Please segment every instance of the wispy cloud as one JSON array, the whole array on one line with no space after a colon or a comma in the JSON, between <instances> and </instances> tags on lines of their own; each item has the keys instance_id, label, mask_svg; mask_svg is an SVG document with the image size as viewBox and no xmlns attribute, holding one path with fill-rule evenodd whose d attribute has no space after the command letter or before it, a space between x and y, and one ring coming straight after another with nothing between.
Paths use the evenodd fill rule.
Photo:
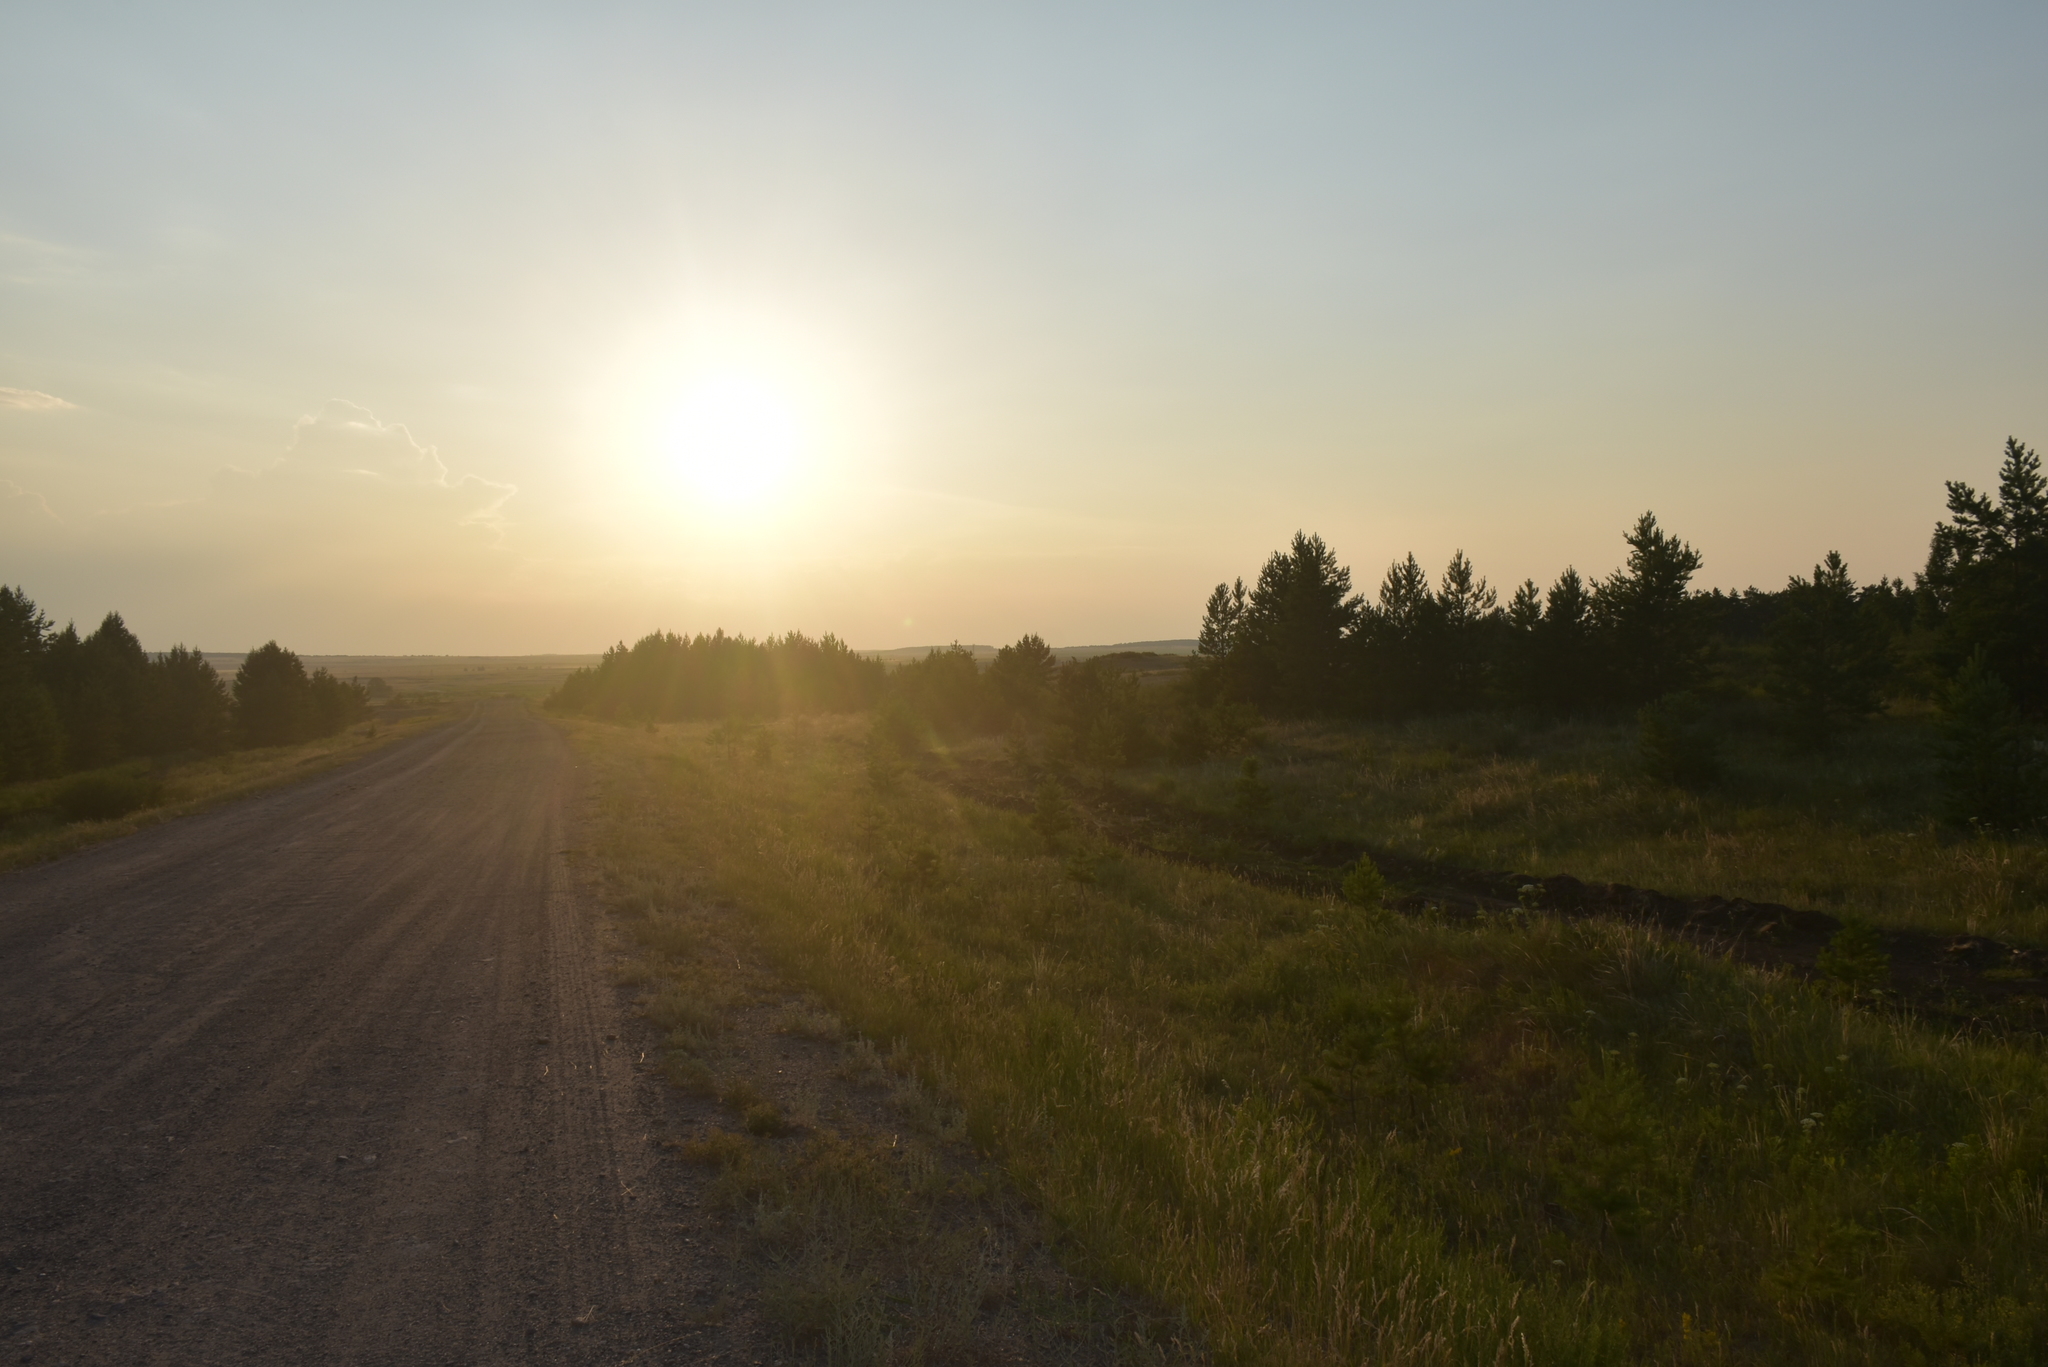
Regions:
<instances>
[{"instance_id":1,"label":"wispy cloud","mask_svg":"<svg viewBox=\"0 0 2048 1367\"><path fill-rule=\"evenodd\" d=\"M222 468L213 481L214 499L245 508L265 507L271 516L288 517L318 509L336 531L378 529L383 533L416 523L423 536L432 524L482 528L499 537L507 528L502 506L518 492L516 486L471 474L457 475L450 471L434 446L420 443L403 423L385 423L362 407L338 399L296 421L290 443L278 459L258 469Z\"/></svg>"},{"instance_id":2,"label":"wispy cloud","mask_svg":"<svg viewBox=\"0 0 2048 1367\"><path fill-rule=\"evenodd\" d=\"M436 447L419 443L404 424L380 422L372 412L345 401L332 400L318 413L299 418L284 460L287 464L363 477L383 485L432 491L459 509L458 523L503 530L502 506L517 492L516 486L473 475L454 476L440 457Z\"/></svg>"},{"instance_id":3,"label":"wispy cloud","mask_svg":"<svg viewBox=\"0 0 2048 1367\"><path fill-rule=\"evenodd\" d=\"M0 525L11 525L18 530L25 527L50 527L60 525L61 521L42 494L22 487L10 480L0 478Z\"/></svg>"},{"instance_id":4,"label":"wispy cloud","mask_svg":"<svg viewBox=\"0 0 2048 1367\"><path fill-rule=\"evenodd\" d=\"M0 409L42 411L74 409L76 405L57 396L36 390L0 386Z\"/></svg>"}]
</instances>

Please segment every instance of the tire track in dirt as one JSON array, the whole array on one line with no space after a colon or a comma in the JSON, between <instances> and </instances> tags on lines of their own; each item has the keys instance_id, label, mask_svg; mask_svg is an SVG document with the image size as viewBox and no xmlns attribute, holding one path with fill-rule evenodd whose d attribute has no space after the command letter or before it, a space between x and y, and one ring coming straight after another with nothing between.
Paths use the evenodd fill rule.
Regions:
<instances>
[{"instance_id":1,"label":"tire track in dirt","mask_svg":"<svg viewBox=\"0 0 2048 1367\"><path fill-rule=\"evenodd\" d=\"M723 1343L682 1309L718 1274L677 1235L689 1208L679 1171L654 1148L664 1094L636 1059L616 990L604 975L592 912L565 861L576 790L574 759L560 735L517 703L490 703L465 720L307 782L0 878L0 1348L11 1361L88 1363L662 1361L660 1347L690 1336L698 1359L757 1344Z\"/></svg>"},{"instance_id":2,"label":"tire track in dirt","mask_svg":"<svg viewBox=\"0 0 2048 1367\"><path fill-rule=\"evenodd\" d=\"M1388 905L1407 915L1445 915L1466 921L1480 915L1530 913L1620 921L1649 926L1753 966L1816 979L1821 954L1846 923L1825 912L1720 895L1681 897L1623 884L1584 882L1571 876L1466 869L1351 843L1299 837L1267 825L1172 806L1111 782L1073 783L1077 812L1095 836L1123 848L1302 896L1337 895L1347 868L1363 853L1411 890ZM1888 960L1878 998L1904 1007L1942 1028L2007 1035L2048 1035L2048 950L1974 935L1949 935L1893 926L1875 931ZM1015 772L986 764L927 767L927 776L962 797L1020 814L1033 812L1032 795Z\"/></svg>"}]
</instances>

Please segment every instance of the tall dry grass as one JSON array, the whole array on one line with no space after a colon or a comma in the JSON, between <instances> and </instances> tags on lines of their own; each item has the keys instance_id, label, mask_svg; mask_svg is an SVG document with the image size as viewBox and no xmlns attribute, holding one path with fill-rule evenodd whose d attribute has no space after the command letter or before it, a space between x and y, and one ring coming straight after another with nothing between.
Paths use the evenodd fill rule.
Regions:
<instances>
[{"instance_id":1,"label":"tall dry grass","mask_svg":"<svg viewBox=\"0 0 2048 1367\"><path fill-rule=\"evenodd\" d=\"M1819 909L1891 925L2048 943L2048 843L2038 834L2015 836L1943 827L1930 816L1938 797L1931 736L1923 720L1885 719L1831 754L1793 753L1765 734L1730 737L1726 779L1693 793L1657 781L1643 772L1633 724L1594 721L1547 723L1483 716L1386 723L1285 723L1266 726L1260 772L1273 797L1259 824L1281 838L1359 847L1476 870L1504 870L1634 884L1682 896L1720 894ZM1236 816L1237 760L1127 771L1113 780L1192 813Z\"/></svg>"},{"instance_id":2,"label":"tall dry grass","mask_svg":"<svg viewBox=\"0 0 2048 1367\"><path fill-rule=\"evenodd\" d=\"M666 838L604 849L615 866L665 867L747 912L774 953L865 1035L897 1040L964 1113L964 1129L1070 1230L1089 1266L1186 1310L1218 1360L1244 1363L2031 1362L2048 1353L2048 1229L2041 1218L2048 1126L2042 1059L2031 1050L1944 1038L1702 955L1637 928L1536 920L1459 929L1282 895L1203 870L1042 836L1025 817L988 809L870 756L847 726L790 728L769 748L708 744L699 730L628 731L572 725L599 785L599 833L662 827Z\"/></svg>"}]
</instances>

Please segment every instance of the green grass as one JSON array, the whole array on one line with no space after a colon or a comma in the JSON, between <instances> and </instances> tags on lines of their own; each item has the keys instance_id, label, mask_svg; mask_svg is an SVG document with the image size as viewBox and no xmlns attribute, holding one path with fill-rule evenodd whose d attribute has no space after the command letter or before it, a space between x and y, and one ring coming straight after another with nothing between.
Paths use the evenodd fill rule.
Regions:
<instances>
[{"instance_id":1,"label":"green grass","mask_svg":"<svg viewBox=\"0 0 2048 1367\"><path fill-rule=\"evenodd\" d=\"M1647 778L1638 759L1636 727L1620 723L1519 724L1497 718L1447 718L1404 723L1290 723L1265 726L1258 779L1271 793L1264 812L1246 812L1237 758L1124 772L1111 780L1167 811L1230 818L1249 832L1338 847L1362 848L1466 870L1502 870L1632 884L1680 896L1739 896L1867 919L1878 924L2048 943L2048 844L2038 835L2010 838L1944 829L1930 818L1935 780L1930 738L1924 721L1887 718L1826 756L1797 755L1767 737L1739 737L1729 746L1727 778L1697 793ZM966 753L994 759L998 747L982 743Z\"/></svg>"},{"instance_id":2,"label":"green grass","mask_svg":"<svg viewBox=\"0 0 2048 1367\"><path fill-rule=\"evenodd\" d=\"M1222 874L1035 830L1031 815L983 807L907 770L876 784L854 727L791 731L761 756L705 743L700 728L631 731L572 723L600 787L600 823L657 823L671 835L666 859L750 917L770 951L863 1036L895 1041L984 1147L1070 1232L1089 1272L1133 1287L1187 1314L1218 1361L1251 1363L2036 1362L2048 1354L2048 1224L2040 1175L2048 1171L2048 1070L2032 1047L1954 1039L1716 959L1637 927L1542 920L1452 928L1255 887ZM1408 839L1450 853L1459 818L1499 831L1541 824L1560 845L1547 867L1669 885L1678 861L1638 855L1684 837L1638 821L1630 841L1575 843L1531 789L1587 790L1577 809L1623 816L1633 800L1682 816L1692 799L1625 788L1616 770L1579 776L1544 755L1360 752L1356 732L1282 736L1306 756L1267 762L1275 816L1343 771L1390 830L1404 792L1423 818ZM1485 833L1456 848L1477 863L1538 863L1487 857ZM1209 781L1222 802L1237 773L1219 766ZM1565 863L1607 847L1608 868Z\"/></svg>"},{"instance_id":3,"label":"green grass","mask_svg":"<svg viewBox=\"0 0 2048 1367\"><path fill-rule=\"evenodd\" d=\"M295 745L233 751L216 756L167 762L138 760L58 778L0 785L0 870L40 862L232 799L299 781L447 721L449 710L422 711L397 722L362 723L334 736Z\"/></svg>"}]
</instances>

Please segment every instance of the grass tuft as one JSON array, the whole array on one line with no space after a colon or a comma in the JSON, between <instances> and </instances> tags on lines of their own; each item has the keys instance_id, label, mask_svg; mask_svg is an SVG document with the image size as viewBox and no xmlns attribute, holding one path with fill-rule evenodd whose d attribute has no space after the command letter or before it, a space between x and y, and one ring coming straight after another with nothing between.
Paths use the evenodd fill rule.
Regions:
<instances>
[{"instance_id":1,"label":"grass tuft","mask_svg":"<svg viewBox=\"0 0 2048 1367\"><path fill-rule=\"evenodd\" d=\"M1269 1363L2023 1362L2048 1359L2048 1065L2031 1046L1951 1037L1844 995L1756 973L1640 926L1563 921L1526 909L1458 923L1254 887L1213 868L1107 849L1078 823L1051 843L1036 812L985 808L907 770L879 793L857 733L827 731L803 756L682 769L663 757L682 741L589 727L575 731L618 809L652 814L709 891L746 913L765 946L862 1038L845 1053L847 1074L932 1107L932 1133L966 1134L1072 1233L1078 1258L1184 1316L1218 1360ZM1428 728L1359 762L1359 731L1283 730L1303 754L1257 773L1273 799L1260 813L1238 804L1227 766L1182 769L1176 799L1233 819L1390 839L1476 866L1617 876L1627 859L1668 871L1703 822L1731 824L1723 851L1762 851L1749 888L1696 866L1690 885L1631 868L1629 881L1681 891L1779 892L1793 857L1774 843L1843 824L1712 805L1741 794L1755 759L1735 753L1715 798L1696 798L1632 778L1634 737L1610 729L1612 769L1565 760L1557 737L1529 733L1518 755L1426 746ZM875 1267L857 1230L887 1223L870 1203L865 1160L805 1141L787 1163L758 1152L728 1174L731 1197L756 1213L760 1254L790 1278L780 1313L790 1342L829 1355L876 1351L855 1310L873 1296L838 1279ZM1608 864L1491 857L1536 829ZM1855 897L1876 875L1835 866L1824 847L1807 872L1840 879ZM928 850L941 877L901 878Z\"/></svg>"}]
</instances>

